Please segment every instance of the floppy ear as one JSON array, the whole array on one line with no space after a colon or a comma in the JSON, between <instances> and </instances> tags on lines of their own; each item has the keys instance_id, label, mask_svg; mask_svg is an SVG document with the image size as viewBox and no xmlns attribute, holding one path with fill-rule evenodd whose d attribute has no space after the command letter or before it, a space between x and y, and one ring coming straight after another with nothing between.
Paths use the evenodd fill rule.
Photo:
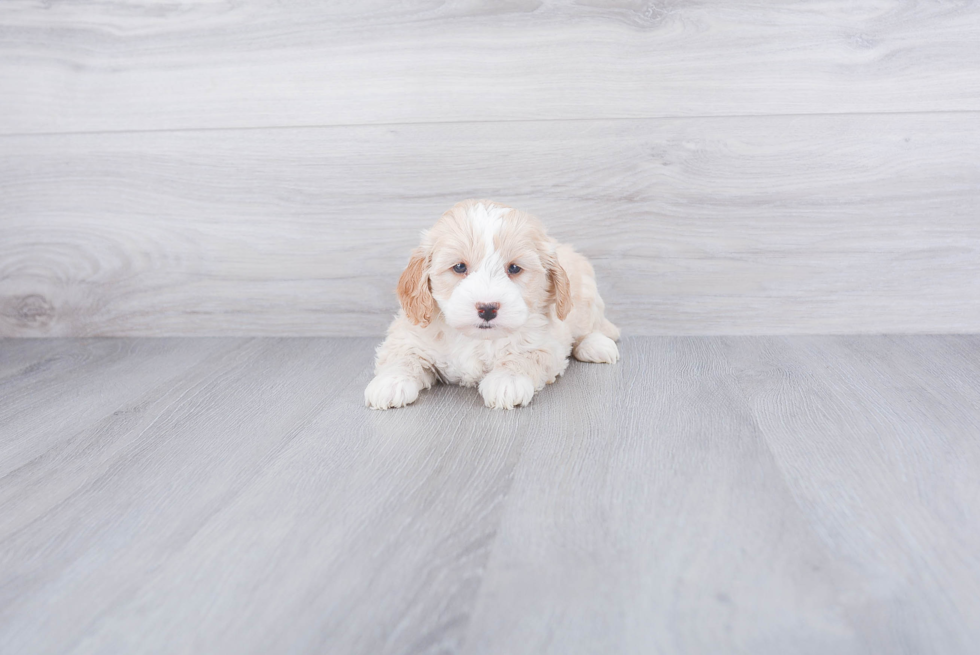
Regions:
<instances>
[{"instance_id":1,"label":"floppy ear","mask_svg":"<svg viewBox=\"0 0 980 655\"><path fill-rule=\"evenodd\" d=\"M424 327L430 323L434 307L434 301L430 291L427 256L421 247L414 250L409 263L399 279L397 290L400 303L410 321L415 324Z\"/></svg>"},{"instance_id":2,"label":"floppy ear","mask_svg":"<svg viewBox=\"0 0 980 655\"><path fill-rule=\"evenodd\" d=\"M552 283L555 300L557 317L561 320L565 319L572 309L572 300L571 295L570 282L566 272L560 264L555 254L550 254L544 258L545 267Z\"/></svg>"}]
</instances>

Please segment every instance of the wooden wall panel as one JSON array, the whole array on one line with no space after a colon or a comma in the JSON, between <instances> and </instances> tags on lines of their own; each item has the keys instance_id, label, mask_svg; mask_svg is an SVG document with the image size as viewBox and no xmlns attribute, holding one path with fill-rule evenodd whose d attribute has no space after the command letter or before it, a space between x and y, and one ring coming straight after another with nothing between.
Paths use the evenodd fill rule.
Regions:
<instances>
[{"instance_id":1,"label":"wooden wall panel","mask_svg":"<svg viewBox=\"0 0 980 655\"><path fill-rule=\"evenodd\" d=\"M535 212L562 239L573 243L594 260L611 317L632 334L970 332L980 330L980 113L525 122L0 137L0 336L165 335L380 335L397 306L392 289L418 234L455 200L489 196Z\"/></svg>"},{"instance_id":2,"label":"wooden wall panel","mask_svg":"<svg viewBox=\"0 0 980 655\"><path fill-rule=\"evenodd\" d=\"M972 2L919 2L911 0L846 0L751 2L746 0L541 2L520 0L492 3L371 1L286 3L259 0L231 3L215 0L38 3L33 0L5 0L0 7L0 134L242 127L554 119L980 110L980 5Z\"/></svg>"}]
</instances>

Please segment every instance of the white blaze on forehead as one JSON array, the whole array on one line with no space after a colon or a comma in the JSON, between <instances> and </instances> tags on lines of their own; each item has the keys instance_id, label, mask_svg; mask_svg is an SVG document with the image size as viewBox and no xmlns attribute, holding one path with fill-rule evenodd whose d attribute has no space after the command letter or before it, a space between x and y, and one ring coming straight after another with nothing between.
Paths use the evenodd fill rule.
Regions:
<instances>
[{"instance_id":1,"label":"white blaze on forehead","mask_svg":"<svg viewBox=\"0 0 980 655\"><path fill-rule=\"evenodd\" d=\"M449 325L481 339L493 339L517 329L528 319L529 311L518 285L507 275L504 264L494 246L494 237L503 229L503 218L512 210L480 204L472 205L467 212L467 219L471 221L477 238L485 240L485 254L481 262L468 262L471 266L464 278L455 286L449 299L435 297ZM492 329L487 329L486 321L480 317L476 306L482 303L497 303L498 311Z\"/></svg>"},{"instance_id":2,"label":"white blaze on forehead","mask_svg":"<svg viewBox=\"0 0 980 655\"><path fill-rule=\"evenodd\" d=\"M481 203L474 206L469 213L469 218L476 226L478 233L482 234L485 243L486 249L485 257L490 257L494 251L494 236L500 229L502 225L502 219L505 214L510 211L508 208L488 207Z\"/></svg>"}]
</instances>

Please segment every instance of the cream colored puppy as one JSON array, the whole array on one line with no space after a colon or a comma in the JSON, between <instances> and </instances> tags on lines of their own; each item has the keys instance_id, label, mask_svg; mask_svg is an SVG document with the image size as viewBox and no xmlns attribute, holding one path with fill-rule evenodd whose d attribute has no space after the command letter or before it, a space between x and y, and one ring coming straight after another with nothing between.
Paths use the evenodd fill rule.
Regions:
<instances>
[{"instance_id":1,"label":"cream colored puppy","mask_svg":"<svg viewBox=\"0 0 980 655\"><path fill-rule=\"evenodd\" d=\"M402 308L377 351L375 376L364 392L367 406L377 409L399 408L415 401L421 391L440 381L478 388L488 407L508 409L529 403L536 392L565 372L570 351L579 361L613 363L619 359L617 327L603 317L604 304L599 295L592 265L569 245L561 245L549 237L538 220L527 213L487 200L465 200L451 208L426 232L399 281L397 290Z\"/></svg>"}]
</instances>

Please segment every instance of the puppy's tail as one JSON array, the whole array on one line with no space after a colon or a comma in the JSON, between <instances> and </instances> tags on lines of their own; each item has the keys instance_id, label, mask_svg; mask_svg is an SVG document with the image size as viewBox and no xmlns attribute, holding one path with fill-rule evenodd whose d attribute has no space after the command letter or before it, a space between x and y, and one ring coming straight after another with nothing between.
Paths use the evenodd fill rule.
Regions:
<instances>
[{"instance_id":1,"label":"puppy's tail","mask_svg":"<svg viewBox=\"0 0 980 655\"><path fill-rule=\"evenodd\" d=\"M599 330L602 334L617 342L620 337L620 329L603 317Z\"/></svg>"}]
</instances>

